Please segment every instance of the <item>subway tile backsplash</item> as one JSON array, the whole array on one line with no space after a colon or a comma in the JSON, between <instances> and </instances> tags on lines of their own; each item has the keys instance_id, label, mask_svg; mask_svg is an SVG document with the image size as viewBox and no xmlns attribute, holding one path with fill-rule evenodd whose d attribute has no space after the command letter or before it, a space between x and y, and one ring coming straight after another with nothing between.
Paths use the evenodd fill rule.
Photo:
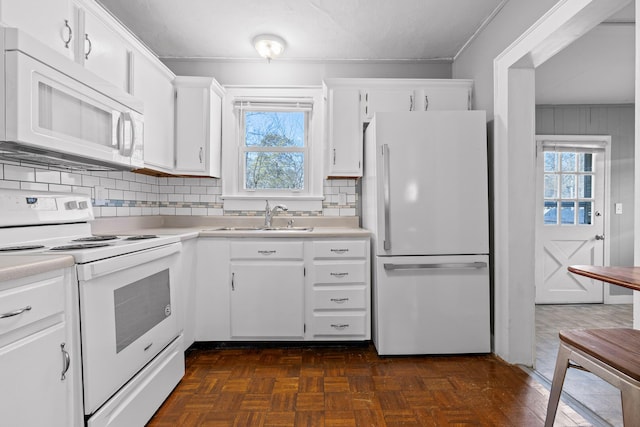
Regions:
<instances>
[{"instance_id":1,"label":"subway tile backsplash","mask_svg":"<svg viewBox=\"0 0 640 427\"><path fill-rule=\"evenodd\" d=\"M237 215L249 216L262 215L263 211L224 211L221 195L222 191L221 180L216 178L184 177L157 177L123 171L109 172L72 172L50 169L46 167L21 163L0 163L0 188L19 188L40 191L73 192L90 195L93 201L95 217L171 215L204 216ZM324 199L321 211L308 211L288 212L295 216L359 216L359 200L358 182L354 179L324 180Z\"/></svg>"}]
</instances>

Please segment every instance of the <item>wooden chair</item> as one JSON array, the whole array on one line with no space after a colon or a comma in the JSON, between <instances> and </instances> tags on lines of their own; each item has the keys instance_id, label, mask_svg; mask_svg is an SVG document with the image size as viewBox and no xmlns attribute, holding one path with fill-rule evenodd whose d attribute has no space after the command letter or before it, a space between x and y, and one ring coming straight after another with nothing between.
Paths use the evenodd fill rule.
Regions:
<instances>
[{"instance_id":1,"label":"wooden chair","mask_svg":"<svg viewBox=\"0 0 640 427\"><path fill-rule=\"evenodd\" d=\"M640 330L624 328L614 328L612 329L592 329L563 331L559 333L560 343L549 400L545 423L545 427L553 426L567 367L574 367L591 372L619 389L621 393L624 426L640 426Z\"/></svg>"}]
</instances>

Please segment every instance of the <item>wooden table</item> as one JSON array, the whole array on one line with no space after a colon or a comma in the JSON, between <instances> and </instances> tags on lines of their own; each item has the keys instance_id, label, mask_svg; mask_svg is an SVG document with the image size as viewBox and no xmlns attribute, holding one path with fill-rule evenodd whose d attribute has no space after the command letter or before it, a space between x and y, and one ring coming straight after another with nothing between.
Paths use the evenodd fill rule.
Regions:
<instances>
[{"instance_id":1,"label":"wooden table","mask_svg":"<svg viewBox=\"0 0 640 427\"><path fill-rule=\"evenodd\" d=\"M620 286L637 291L640 291L640 267L597 266L583 265L568 266L568 270L573 273L591 278Z\"/></svg>"}]
</instances>

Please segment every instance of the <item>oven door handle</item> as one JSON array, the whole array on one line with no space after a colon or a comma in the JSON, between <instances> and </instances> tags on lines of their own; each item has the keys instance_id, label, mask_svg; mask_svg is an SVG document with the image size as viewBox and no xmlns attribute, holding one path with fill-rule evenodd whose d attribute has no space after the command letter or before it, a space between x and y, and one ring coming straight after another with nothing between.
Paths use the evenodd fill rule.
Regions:
<instances>
[{"instance_id":1,"label":"oven door handle","mask_svg":"<svg viewBox=\"0 0 640 427\"><path fill-rule=\"evenodd\" d=\"M138 266L142 264L160 259L181 251L181 243L177 242L171 244L147 250L94 262L77 266L78 279L82 281L87 281L102 276L126 269Z\"/></svg>"}]
</instances>

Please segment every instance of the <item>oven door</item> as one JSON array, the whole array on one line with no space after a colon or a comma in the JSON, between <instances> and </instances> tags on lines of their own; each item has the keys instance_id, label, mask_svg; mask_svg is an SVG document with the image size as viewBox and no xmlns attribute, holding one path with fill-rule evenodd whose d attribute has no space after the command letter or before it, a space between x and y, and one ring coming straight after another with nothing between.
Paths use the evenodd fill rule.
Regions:
<instances>
[{"instance_id":1,"label":"oven door","mask_svg":"<svg viewBox=\"0 0 640 427\"><path fill-rule=\"evenodd\" d=\"M179 333L176 315L172 308L176 300L174 287L177 261L181 243L174 243L169 245L76 266L78 271L80 302L85 415L94 412L173 340Z\"/></svg>"}]
</instances>

